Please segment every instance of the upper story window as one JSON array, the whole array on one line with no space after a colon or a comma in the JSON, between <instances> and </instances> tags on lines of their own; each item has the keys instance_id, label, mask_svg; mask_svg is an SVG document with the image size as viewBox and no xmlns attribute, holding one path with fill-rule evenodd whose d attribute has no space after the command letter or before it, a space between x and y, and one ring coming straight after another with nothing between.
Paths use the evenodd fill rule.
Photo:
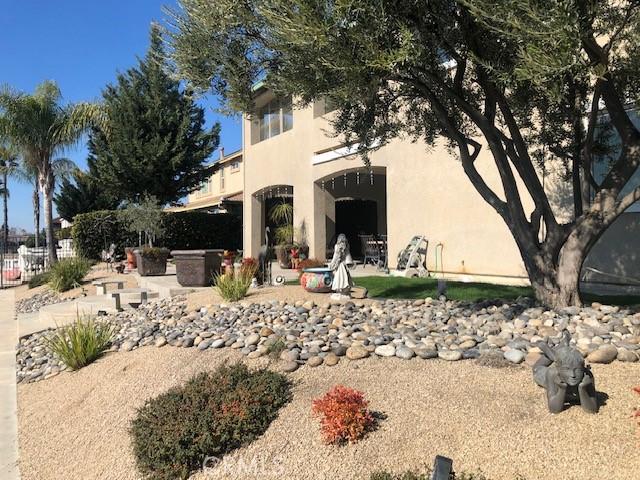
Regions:
<instances>
[{"instance_id":1,"label":"upper story window","mask_svg":"<svg viewBox=\"0 0 640 480\"><path fill-rule=\"evenodd\" d=\"M240 168L240 163L239 161L235 161L230 164L230 168L232 172L238 171Z\"/></svg>"},{"instance_id":2,"label":"upper story window","mask_svg":"<svg viewBox=\"0 0 640 480\"><path fill-rule=\"evenodd\" d=\"M205 195L209 193L210 191L210 179L207 179L201 183L200 188L198 192L199 195Z\"/></svg>"},{"instance_id":3,"label":"upper story window","mask_svg":"<svg viewBox=\"0 0 640 480\"><path fill-rule=\"evenodd\" d=\"M225 187L225 168L223 167L221 167L219 171L220 173L220 190L223 191L224 191Z\"/></svg>"},{"instance_id":4,"label":"upper story window","mask_svg":"<svg viewBox=\"0 0 640 480\"><path fill-rule=\"evenodd\" d=\"M284 100L274 99L258 110L258 116L257 125L259 132L258 141L262 141L280 134L282 132L290 130L293 126L293 116L291 99Z\"/></svg>"}]
</instances>

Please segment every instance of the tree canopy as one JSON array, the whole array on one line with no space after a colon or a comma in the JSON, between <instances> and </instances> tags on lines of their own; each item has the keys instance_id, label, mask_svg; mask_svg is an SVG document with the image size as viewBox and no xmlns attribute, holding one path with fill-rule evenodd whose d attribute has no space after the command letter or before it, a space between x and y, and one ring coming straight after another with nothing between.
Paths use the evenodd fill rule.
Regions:
<instances>
[{"instance_id":1,"label":"tree canopy","mask_svg":"<svg viewBox=\"0 0 640 480\"><path fill-rule=\"evenodd\" d=\"M77 214L103 210L111 210L116 208L119 202L115 199L103 191L96 178L89 172L85 172L77 168L72 172L72 178L64 178L61 183L57 193L54 198L58 214L63 218L71 221Z\"/></svg>"},{"instance_id":2,"label":"tree canopy","mask_svg":"<svg viewBox=\"0 0 640 480\"><path fill-rule=\"evenodd\" d=\"M65 158L58 159L68 148L77 144L89 127L103 124L103 110L99 105L90 103L63 104L62 94L57 84L52 81L46 81L37 86L33 94L23 93L4 86L0 91L0 135L4 135L20 152L24 163L25 170L30 173L37 173L37 183L44 196L44 207L47 243L49 259L53 263L57 261L53 229L52 205L54 189L62 171L57 166L70 164Z\"/></svg>"},{"instance_id":3,"label":"tree canopy","mask_svg":"<svg viewBox=\"0 0 640 480\"><path fill-rule=\"evenodd\" d=\"M639 1L555 0L436 0L421 3L413 0L251 0L239 3L233 0L182 0L180 10L170 12L171 54L180 74L198 91L215 91L229 107L251 114L255 110L253 85L260 80L277 94L294 96L300 106L327 97L339 108L332 127L348 143L359 143L362 156L398 137L421 140L430 145L443 137L457 155L472 186L505 222L512 233L539 300L556 305L579 303L578 284L584 257L605 229L640 196L640 188L627 184L640 163L640 133L631 120L630 107L635 108L640 86L640 42ZM540 170L560 163L564 185L574 200L570 220L561 218L540 179ZM592 174L593 156L610 143L602 139L603 121L607 121L619 142L606 178L596 181ZM493 188L474 163L482 150L490 151L501 188ZM526 209L524 198L532 198L533 210Z\"/></svg>"},{"instance_id":4,"label":"tree canopy","mask_svg":"<svg viewBox=\"0 0 640 480\"><path fill-rule=\"evenodd\" d=\"M108 118L108 134L98 128L92 132L89 142L90 155L88 161L91 170L96 175L101 189L115 199L136 202L146 196L153 196L163 204L176 202L198 186L206 175L203 164L219 144L219 125L215 124L209 131L204 131L205 117L203 108L197 105L188 90L181 88L180 83L169 75L162 44L162 39L159 27L154 25L151 30L151 44L147 54L136 66L119 75L115 84L107 86L103 93L104 105Z\"/></svg>"}]
</instances>

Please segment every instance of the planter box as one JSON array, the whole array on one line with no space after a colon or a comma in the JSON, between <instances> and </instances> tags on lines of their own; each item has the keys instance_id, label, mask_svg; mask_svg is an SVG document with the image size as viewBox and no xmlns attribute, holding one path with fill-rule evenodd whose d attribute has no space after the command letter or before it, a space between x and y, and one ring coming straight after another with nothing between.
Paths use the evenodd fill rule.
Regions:
<instances>
[{"instance_id":1,"label":"planter box","mask_svg":"<svg viewBox=\"0 0 640 480\"><path fill-rule=\"evenodd\" d=\"M213 275L220 272L223 253L222 249L206 249L201 250L176 250L171 252L176 268L177 280L180 285L186 287L205 286L209 286L213 284Z\"/></svg>"},{"instance_id":2,"label":"planter box","mask_svg":"<svg viewBox=\"0 0 640 480\"><path fill-rule=\"evenodd\" d=\"M157 276L164 275L166 271L168 252L166 256L143 256L139 251L135 251L138 274L142 276Z\"/></svg>"}]
</instances>

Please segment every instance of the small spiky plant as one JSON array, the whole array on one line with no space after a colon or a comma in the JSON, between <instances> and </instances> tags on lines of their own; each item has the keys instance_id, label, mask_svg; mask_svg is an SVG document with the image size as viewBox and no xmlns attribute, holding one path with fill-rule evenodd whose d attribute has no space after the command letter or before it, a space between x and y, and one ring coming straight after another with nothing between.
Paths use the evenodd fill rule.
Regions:
<instances>
[{"instance_id":1,"label":"small spiky plant","mask_svg":"<svg viewBox=\"0 0 640 480\"><path fill-rule=\"evenodd\" d=\"M58 328L51 337L45 339L46 346L70 369L77 370L91 363L101 356L109 348L115 332L115 326L103 321L96 321L90 316L78 316L72 324Z\"/></svg>"}]
</instances>

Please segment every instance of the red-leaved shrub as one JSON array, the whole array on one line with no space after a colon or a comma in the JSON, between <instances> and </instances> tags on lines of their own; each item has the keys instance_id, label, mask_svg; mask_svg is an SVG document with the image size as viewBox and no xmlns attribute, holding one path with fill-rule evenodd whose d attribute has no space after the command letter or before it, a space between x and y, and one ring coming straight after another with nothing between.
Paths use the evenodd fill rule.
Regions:
<instances>
[{"instance_id":1,"label":"red-leaved shrub","mask_svg":"<svg viewBox=\"0 0 640 480\"><path fill-rule=\"evenodd\" d=\"M328 443L357 442L374 424L374 418L368 407L368 401L364 399L364 393L341 385L336 385L321 398L314 400L312 408L313 413L320 416L322 434L324 439Z\"/></svg>"}]
</instances>

